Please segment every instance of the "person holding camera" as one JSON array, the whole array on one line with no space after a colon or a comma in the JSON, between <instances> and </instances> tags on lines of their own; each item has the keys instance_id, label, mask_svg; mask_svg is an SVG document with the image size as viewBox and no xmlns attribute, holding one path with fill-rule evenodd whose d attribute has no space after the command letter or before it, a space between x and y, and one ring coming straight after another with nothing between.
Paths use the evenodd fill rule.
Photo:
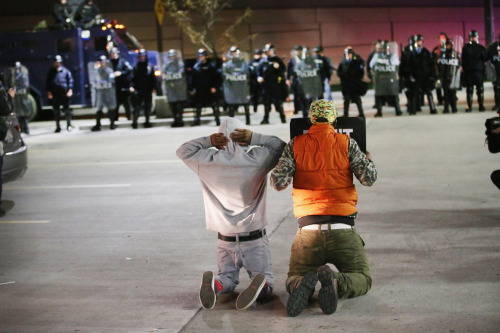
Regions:
<instances>
[{"instance_id":1,"label":"person holding camera","mask_svg":"<svg viewBox=\"0 0 500 333\"><path fill-rule=\"evenodd\" d=\"M3 167L4 156L3 145L3 141L8 131L5 118L11 114L13 110L13 99L15 95L16 87L11 87L6 91L3 85L3 73L0 73L0 172ZM5 209L1 206L2 188L2 178L0 173L0 218L6 215Z\"/></svg>"},{"instance_id":2,"label":"person holding camera","mask_svg":"<svg viewBox=\"0 0 500 333\"><path fill-rule=\"evenodd\" d=\"M488 148L491 153L496 153L500 152L500 111L499 113L499 117L495 117L487 119L485 123L486 131L485 133L487 137L486 141L488 145ZM494 185L500 189L500 169L492 172L490 177Z\"/></svg>"}]
</instances>

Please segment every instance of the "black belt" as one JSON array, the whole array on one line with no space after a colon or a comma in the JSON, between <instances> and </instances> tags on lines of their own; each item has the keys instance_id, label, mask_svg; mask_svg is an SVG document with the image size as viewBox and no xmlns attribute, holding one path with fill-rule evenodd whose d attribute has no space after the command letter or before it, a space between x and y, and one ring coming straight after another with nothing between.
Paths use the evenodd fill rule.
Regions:
<instances>
[{"instance_id":1,"label":"black belt","mask_svg":"<svg viewBox=\"0 0 500 333\"><path fill-rule=\"evenodd\" d=\"M253 231L248 234L249 235L236 237L232 236L225 236L218 233L218 239L228 242L235 242L239 240L239 242L242 242L255 240L261 238L266 235L266 229L262 229L260 230Z\"/></svg>"}]
</instances>

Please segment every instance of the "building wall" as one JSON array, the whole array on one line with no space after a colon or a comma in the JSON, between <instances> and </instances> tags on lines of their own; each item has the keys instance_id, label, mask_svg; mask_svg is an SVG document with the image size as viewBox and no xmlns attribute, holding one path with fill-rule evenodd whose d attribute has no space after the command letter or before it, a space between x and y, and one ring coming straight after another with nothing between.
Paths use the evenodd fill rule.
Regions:
<instances>
[{"instance_id":1,"label":"building wall","mask_svg":"<svg viewBox=\"0 0 500 333\"><path fill-rule=\"evenodd\" d=\"M395 40L401 47L407 44L408 36L421 33L425 38L424 46L431 50L437 45L437 37L443 31L450 36L459 35L467 42L469 30L474 29L479 32L480 42L484 45L484 9L479 7L383 7L381 8L315 8L293 9L256 9L249 20L237 28L235 32L240 41L240 49L250 52L256 48L261 48L270 41L277 47L278 55L288 59L292 47L299 44L313 47L319 44L323 45L326 54L337 65L342 58L344 48L348 45L352 45L356 52L366 59L371 50L372 41L379 39ZM127 12L105 13L106 18L115 19L126 25L130 32L148 49L157 50L156 15L152 12ZM187 36L181 33L170 18L165 17L162 27L163 50L172 48L181 49L185 57L193 57L200 46L192 44ZM3 28L7 27L11 30L21 30L34 25L44 19L50 24L52 20L50 16L19 16L17 17L3 17ZM218 35L233 22L234 18L242 14L242 10L225 10L213 32ZM495 9L492 17L500 17L500 9ZM254 39L247 38L252 34L257 34Z\"/></svg>"}]
</instances>

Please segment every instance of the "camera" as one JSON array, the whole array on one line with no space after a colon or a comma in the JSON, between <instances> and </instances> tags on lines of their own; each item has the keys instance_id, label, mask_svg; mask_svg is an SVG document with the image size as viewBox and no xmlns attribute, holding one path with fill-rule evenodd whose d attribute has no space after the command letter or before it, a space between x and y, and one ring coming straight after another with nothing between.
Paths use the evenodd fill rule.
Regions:
<instances>
[{"instance_id":1,"label":"camera","mask_svg":"<svg viewBox=\"0 0 500 333\"><path fill-rule=\"evenodd\" d=\"M500 134L493 133L492 131L498 128L500 128L500 117L493 117L495 118L490 118L486 120L485 125L486 129L485 133L487 137L486 140L488 147L488 148L491 153L496 153L500 152Z\"/></svg>"}]
</instances>

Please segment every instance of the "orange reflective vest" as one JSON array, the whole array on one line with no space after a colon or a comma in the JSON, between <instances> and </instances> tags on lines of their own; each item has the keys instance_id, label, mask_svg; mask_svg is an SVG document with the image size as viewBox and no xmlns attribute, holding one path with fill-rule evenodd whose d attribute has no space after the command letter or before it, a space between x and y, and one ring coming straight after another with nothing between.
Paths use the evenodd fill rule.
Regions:
<instances>
[{"instance_id":1,"label":"orange reflective vest","mask_svg":"<svg viewBox=\"0 0 500 333\"><path fill-rule=\"evenodd\" d=\"M338 134L330 124L313 124L306 134L295 137L293 147L296 166L293 183L293 191L294 213L297 218L313 215L325 215L348 216L356 212L357 192L353 183L353 177L350 167L348 155L349 137L344 134Z\"/></svg>"}]
</instances>

